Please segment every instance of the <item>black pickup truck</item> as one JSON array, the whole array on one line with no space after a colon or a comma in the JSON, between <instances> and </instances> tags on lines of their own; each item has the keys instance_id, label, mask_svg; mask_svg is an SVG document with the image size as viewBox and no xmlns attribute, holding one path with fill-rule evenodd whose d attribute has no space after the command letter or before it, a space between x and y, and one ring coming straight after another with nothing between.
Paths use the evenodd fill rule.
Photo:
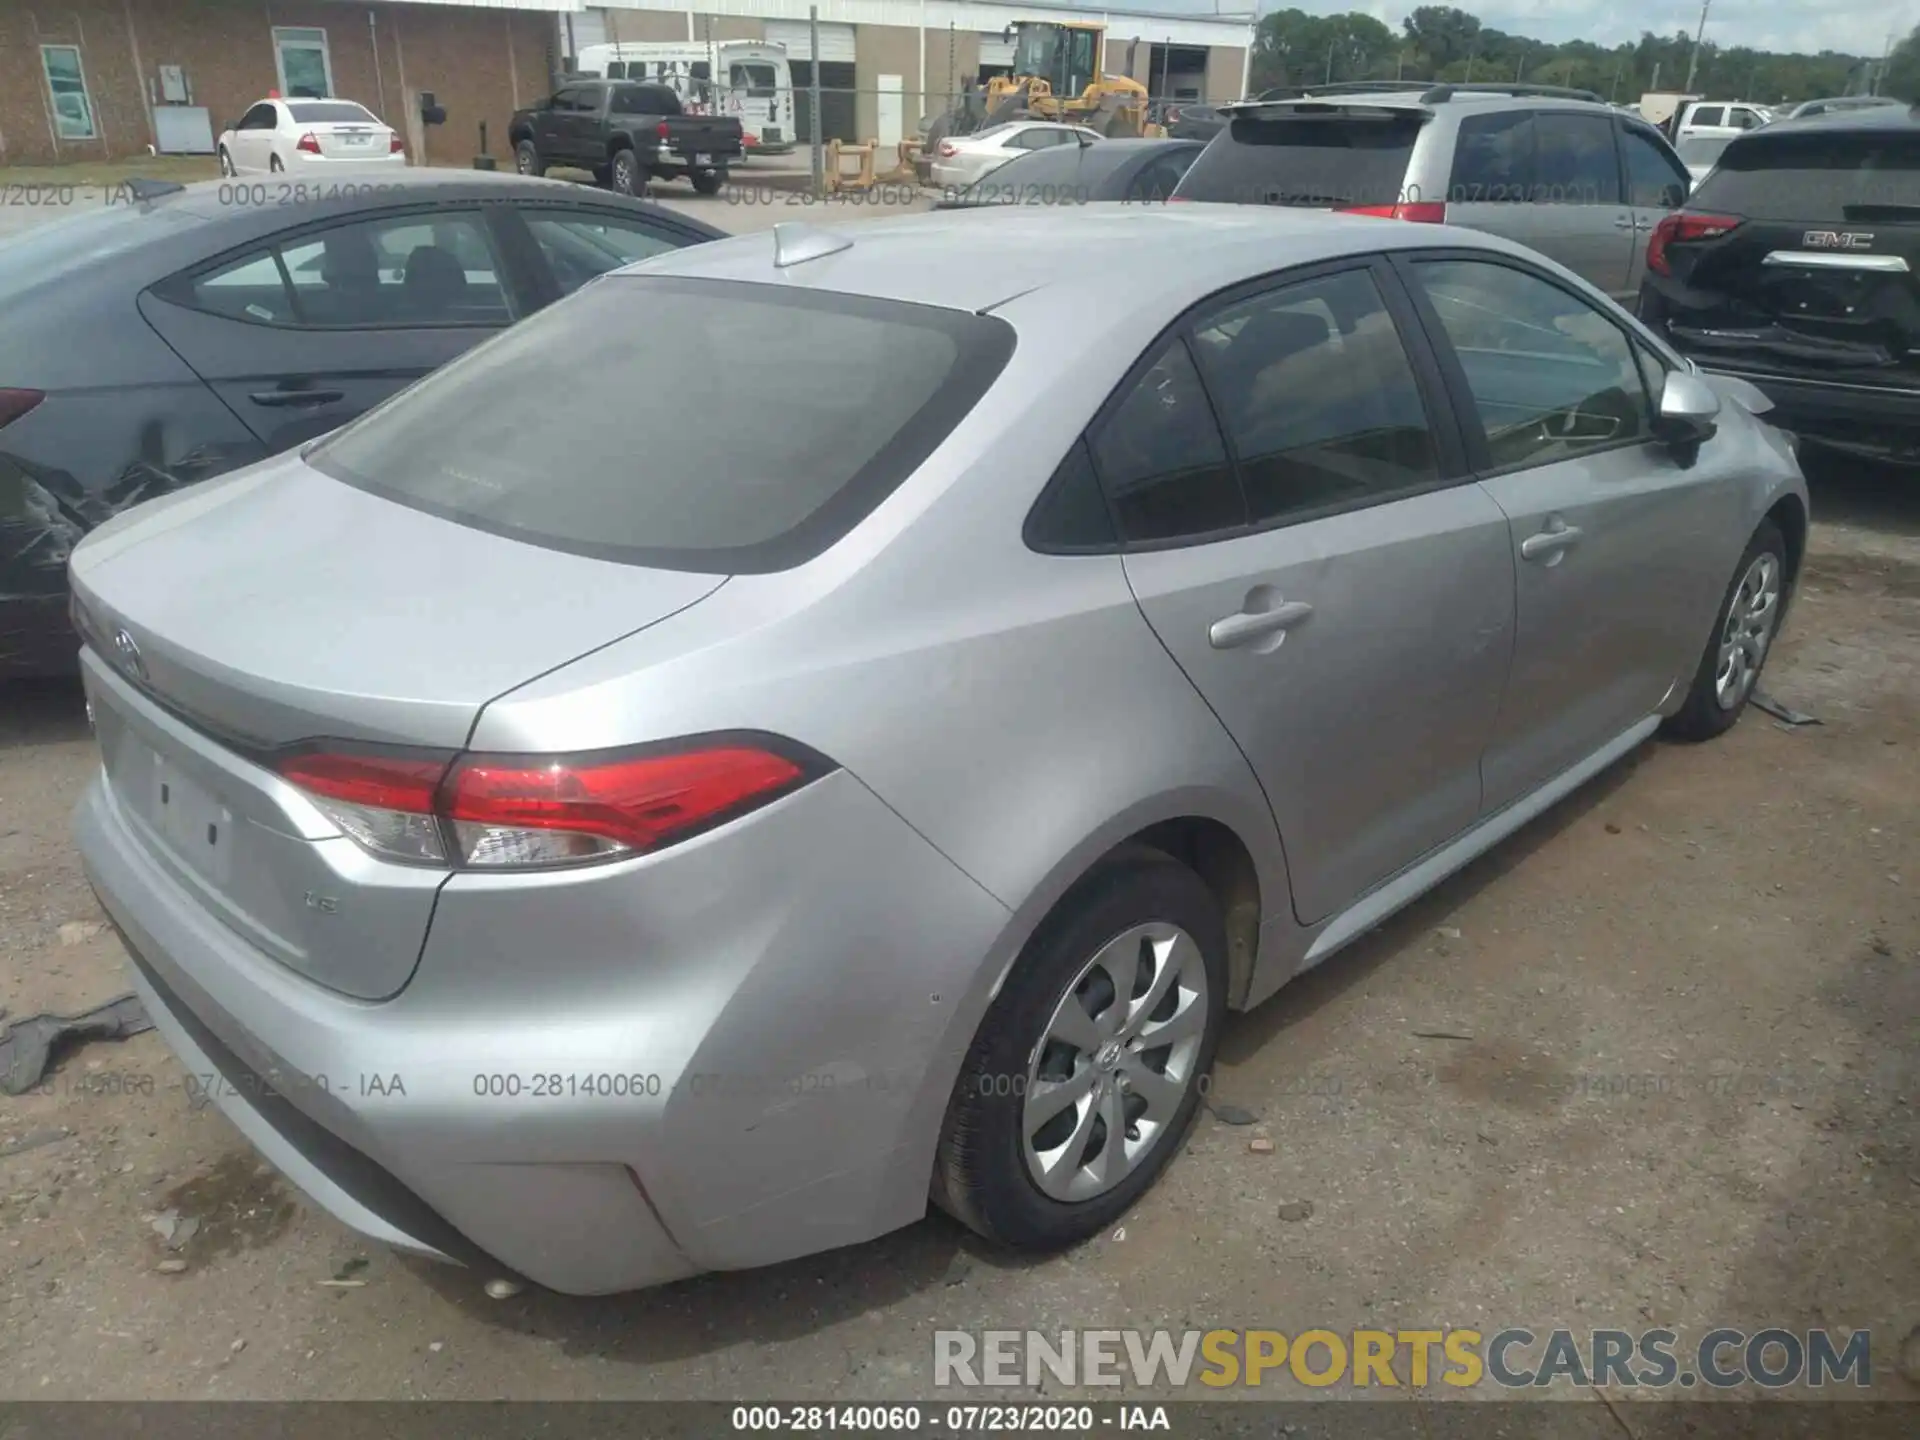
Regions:
<instances>
[{"instance_id":1,"label":"black pickup truck","mask_svg":"<svg viewBox=\"0 0 1920 1440\"><path fill-rule=\"evenodd\" d=\"M686 114L675 91L661 84L581 79L564 84L542 105L515 112L508 133L519 172L537 177L553 166L591 170L600 182L624 194L644 194L648 178L689 178L696 192L714 194L725 180L729 165L743 155L743 130L738 118Z\"/></svg>"}]
</instances>

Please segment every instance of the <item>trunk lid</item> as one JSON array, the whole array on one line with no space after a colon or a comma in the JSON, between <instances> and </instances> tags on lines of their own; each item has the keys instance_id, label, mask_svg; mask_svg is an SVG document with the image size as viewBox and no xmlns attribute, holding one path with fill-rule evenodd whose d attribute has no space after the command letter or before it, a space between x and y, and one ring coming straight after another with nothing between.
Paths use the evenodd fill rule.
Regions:
<instances>
[{"instance_id":1,"label":"trunk lid","mask_svg":"<svg viewBox=\"0 0 1920 1440\"><path fill-rule=\"evenodd\" d=\"M742 152L743 127L737 118L699 115L682 115L667 118L661 122L668 128L664 144L675 156L686 157L708 156L715 158L737 156Z\"/></svg>"},{"instance_id":2,"label":"trunk lid","mask_svg":"<svg viewBox=\"0 0 1920 1440\"><path fill-rule=\"evenodd\" d=\"M385 157L389 153L392 130L358 104L347 101L293 101L289 106L293 121L301 130L314 136L323 157L330 159L347 159Z\"/></svg>"},{"instance_id":3,"label":"trunk lid","mask_svg":"<svg viewBox=\"0 0 1920 1440\"><path fill-rule=\"evenodd\" d=\"M396 994L412 972L445 870L385 862L364 851L271 769L271 748L324 737L459 751L486 702L541 674L696 603L724 583L724 575L656 570L552 550L450 522L326 477L291 455L136 508L89 535L72 557L74 591L90 643L86 677L107 779L119 811L148 854L208 911L272 959L338 991L371 1000Z\"/></svg>"},{"instance_id":4,"label":"trunk lid","mask_svg":"<svg viewBox=\"0 0 1920 1440\"><path fill-rule=\"evenodd\" d=\"M1660 287L1672 339L1705 364L1891 389L1920 389L1920 127L1834 127L1816 122L1809 129L1763 132L1732 145L1689 202L1687 212L1741 222L1724 236L1669 245L1670 277Z\"/></svg>"}]
</instances>

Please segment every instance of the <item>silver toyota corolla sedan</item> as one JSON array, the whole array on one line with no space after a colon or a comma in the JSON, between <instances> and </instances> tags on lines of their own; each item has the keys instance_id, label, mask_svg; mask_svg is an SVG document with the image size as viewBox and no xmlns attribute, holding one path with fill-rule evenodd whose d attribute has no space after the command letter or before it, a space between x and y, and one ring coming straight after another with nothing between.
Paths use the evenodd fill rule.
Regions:
<instances>
[{"instance_id":1,"label":"silver toyota corolla sedan","mask_svg":"<svg viewBox=\"0 0 1920 1440\"><path fill-rule=\"evenodd\" d=\"M91 534L71 562L87 689L104 762L76 821L85 862L158 1028L243 1133L317 1202L366 1236L582 1294L776 1261L877 1236L940 1205L992 1239L1055 1247L1106 1227L1156 1180L1193 1119L1226 1012L1258 1003L1653 735L1709 738L1736 722L1777 632L1806 544L1808 501L1791 446L1752 389L1703 376L1569 272L1489 235L1357 217L1198 206L919 216L836 234L795 227L679 252L599 280L311 447L137 508Z\"/></svg>"}]
</instances>

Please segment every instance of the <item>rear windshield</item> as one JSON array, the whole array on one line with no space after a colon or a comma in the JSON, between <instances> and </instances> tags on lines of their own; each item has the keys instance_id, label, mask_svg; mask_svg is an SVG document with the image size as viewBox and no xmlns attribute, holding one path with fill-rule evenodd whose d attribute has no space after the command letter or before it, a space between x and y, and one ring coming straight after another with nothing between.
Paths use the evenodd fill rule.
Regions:
<instances>
[{"instance_id":1,"label":"rear windshield","mask_svg":"<svg viewBox=\"0 0 1920 1440\"><path fill-rule=\"evenodd\" d=\"M1211 141L1183 178L1176 194L1197 202L1254 203L1321 208L1361 205L1392 205L1403 199L1403 184L1414 145L1426 116L1420 111L1346 110L1336 114L1237 117Z\"/></svg>"},{"instance_id":2,"label":"rear windshield","mask_svg":"<svg viewBox=\"0 0 1920 1440\"><path fill-rule=\"evenodd\" d=\"M109 202L74 206L75 213L0 241L0 301L71 275L103 259L205 222L211 215L211 209L196 210L182 205L178 193L145 203L116 198L118 192L108 190Z\"/></svg>"},{"instance_id":3,"label":"rear windshield","mask_svg":"<svg viewBox=\"0 0 1920 1440\"><path fill-rule=\"evenodd\" d=\"M309 463L339 480L460 523L556 549L630 563L713 573L762 573L801 564L837 541L918 467L978 401L1013 351L1013 330L1000 320L942 308L753 284L623 275L596 283L482 345L326 440L309 453Z\"/></svg>"},{"instance_id":4,"label":"rear windshield","mask_svg":"<svg viewBox=\"0 0 1920 1440\"><path fill-rule=\"evenodd\" d=\"M288 107L295 123L378 123L373 115L360 105L350 102L291 102Z\"/></svg>"},{"instance_id":5,"label":"rear windshield","mask_svg":"<svg viewBox=\"0 0 1920 1440\"><path fill-rule=\"evenodd\" d=\"M1689 200L1691 208L1723 210L1752 219L1791 221L1920 218L1920 129L1812 129L1796 133L1757 134L1728 146L1718 166Z\"/></svg>"}]
</instances>

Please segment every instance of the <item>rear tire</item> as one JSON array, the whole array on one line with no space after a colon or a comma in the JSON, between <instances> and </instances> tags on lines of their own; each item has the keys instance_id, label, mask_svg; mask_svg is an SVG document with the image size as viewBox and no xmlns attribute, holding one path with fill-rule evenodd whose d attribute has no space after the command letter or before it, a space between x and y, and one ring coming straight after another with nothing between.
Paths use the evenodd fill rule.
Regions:
<instances>
[{"instance_id":1,"label":"rear tire","mask_svg":"<svg viewBox=\"0 0 1920 1440\"><path fill-rule=\"evenodd\" d=\"M637 155L630 149L620 149L611 158L609 168L609 188L616 193L631 196L643 194L646 186L645 178L641 171Z\"/></svg>"},{"instance_id":2,"label":"rear tire","mask_svg":"<svg viewBox=\"0 0 1920 1440\"><path fill-rule=\"evenodd\" d=\"M522 139L515 147L516 169L520 174L538 178L545 175L546 166L532 139Z\"/></svg>"},{"instance_id":3,"label":"rear tire","mask_svg":"<svg viewBox=\"0 0 1920 1440\"><path fill-rule=\"evenodd\" d=\"M1761 521L1733 573L1683 708L1665 722L1661 732L1677 740L1699 742L1715 738L1734 727L1753 692L1777 634L1787 593L1786 546L1781 532L1770 519Z\"/></svg>"},{"instance_id":4,"label":"rear tire","mask_svg":"<svg viewBox=\"0 0 1920 1440\"><path fill-rule=\"evenodd\" d=\"M283 163L277 155L270 156L269 163L269 169L270 173L284 173L285 167Z\"/></svg>"},{"instance_id":5,"label":"rear tire","mask_svg":"<svg viewBox=\"0 0 1920 1440\"><path fill-rule=\"evenodd\" d=\"M1157 850L1130 846L1078 882L1033 935L987 1015L966 1058L942 1127L934 1186L934 1201L983 1237L1026 1249L1059 1249L1103 1231L1151 1186L1179 1148L1203 1096L1227 1004L1226 937L1218 904L1196 873Z\"/></svg>"}]
</instances>

